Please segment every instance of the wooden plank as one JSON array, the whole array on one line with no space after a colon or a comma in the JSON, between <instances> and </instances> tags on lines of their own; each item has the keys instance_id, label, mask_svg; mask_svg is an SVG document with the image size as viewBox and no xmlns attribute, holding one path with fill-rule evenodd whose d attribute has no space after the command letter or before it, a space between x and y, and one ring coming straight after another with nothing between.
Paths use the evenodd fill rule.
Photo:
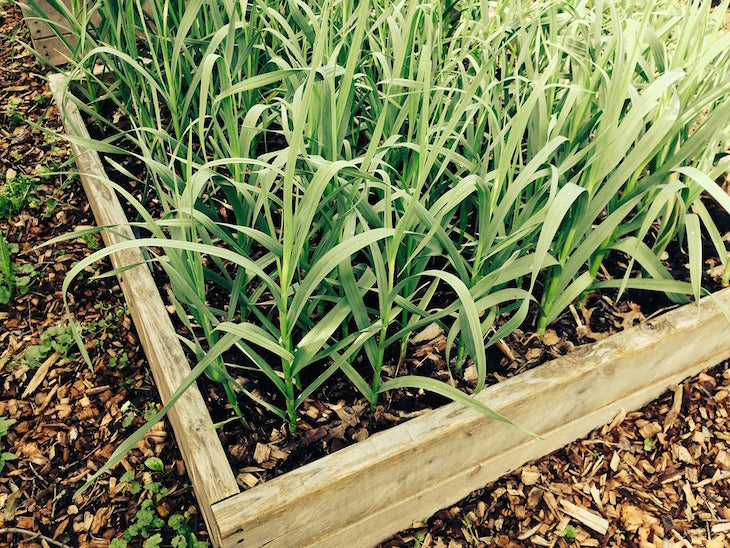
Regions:
<instances>
[{"instance_id":1,"label":"wooden plank","mask_svg":"<svg viewBox=\"0 0 730 548\"><path fill-rule=\"evenodd\" d=\"M47 61L51 64L57 66L65 64L70 56L70 50L64 42L50 26L47 21L54 23L65 38L73 47L76 42L76 38L72 33L64 16L53 8L46 0L36 0L43 15L38 15L36 11L24 2L20 4L25 22L29 29L33 48ZM67 6L70 5L70 0L64 0Z\"/></svg>"},{"instance_id":2,"label":"wooden plank","mask_svg":"<svg viewBox=\"0 0 730 548\"><path fill-rule=\"evenodd\" d=\"M25 3L20 4L25 22L29 29L32 44L34 49L51 64L58 66L65 64L71 52L51 27L48 22L54 23L57 29L73 46L76 42L76 38L65 17L51 6L46 0L36 0L41 16L36 10ZM90 16L93 24L97 25L102 21L97 11ZM71 0L63 0L67 7L71 5ZM145 0L143 6L147 10L149 0Z\"/></svg>"},{"instance_id":3,"label":"wooden plank","mask_svg":"<svg viewBox=\"0 0 730 548\"><path fill-rule=\"evenodd\" d=\"M712 300L704 299L700 316L691 305L530 371L486 389L479 398L516 421L541 433L543 440L536 440L507 425L489 420L462 406L451 404L241 494L218 441L210 428L210 419L197 389L193 398L200 401L175 406L170 416L214 545L279 546L368 546L445 506L529 460L539 457L607 422L621 409L635 409L662 393L667 387L730 356L730 339L727 321ZM147 268L137 267L119 277L145 348L164 401L189 370ZM74 148L85 187L99 224L126 224L113 192L94 180L104 176L98 155ZM139 252L125 252L115 259L114 265L135 264L141 260ZM77 113L68 108L67 123L82 135L86 134ZM715 299L730 307L730 289L716 294ZM57 100L63 76L52 77L52 89ZM113 235L105 234L107 245L116 240ZM154 310L146 305L156 299L159 304Z\"/></svg>"},{"instance_id":4,"label":"wooden plank","mask_svg":"<svg viewBox=\"0 0 730 548\"><path fill-rule=\"evenodd\" d=\"M59 30L65 34L71 30L68 26L68 22L64 16L50 5L46 0L36 0L38 7L43 15L42 17L38 15L36 11L27 4L22 3L21 6L25 21L31 32L31 37L34 41L37 39L55 36L56 33L52 30L47 21L57 25ZM70 0L63 0L67 7L70 6Z\"/></svg>"},{"instance_id":5,"label":"wooden plank","mask_svg":"<svg viewBox=\"0 0 730 548\"><path fill-rule=\"evenodd\" d=\"M730 326L713 298L730 308L730 288L702 301L700 315L696 305L688 305L647 323L615 335L484 390L478 398L515 421L543 435L539 441L506 424L494 421L455 403L378 434L362 442L214 505L212 509L225 546L369 546L404 528L530 460L546 454L610 421L620 409L637 409L662 393L668 386L730 357Z\"/></svg>"},{"instance_id":6,"label":"wooden plank","mask_svg":"<svg viewBox=\"0 0 730 548\"><path fill-rule=\"evenodd\" d=\"M147 265L140 265L144 258L138 248L112 254L111 259L115 268L133 265L139 265L122 273L118 277L162 400L166 402L190 372L190 367ZM171 409L168 415L196 495L214 544L220 545L220 538L210 505L240 492L234 476L215 430L205 403L197 387L193 385ZM106 177L98 154L72 143L71 147L78 167L78 171L98 225L114 225L117 232L132 238L132 232L115 192L103 183ZM88 132L77 109L68 103L62 107L66 75L56 74L49 77L49 84L55 100L64 117L64 126L68 133L88 138ZM105 231L103 236L106 246L124 239L119 235Z\"/></svg>"},{"instance_id":7,"label":"wooden plank","mask_svg":"<svg viewBox=\"0 0 730 548\"><path fill-rule=\"evenodd\" d=\"M71 54L69 49L58 36L52 36L33 40L33 46L35 50L51 64L55 66L60 66L66 63ZM75 44L76 38L70 34L65 37L72 45Z\"/></svg>"}]
</instances>

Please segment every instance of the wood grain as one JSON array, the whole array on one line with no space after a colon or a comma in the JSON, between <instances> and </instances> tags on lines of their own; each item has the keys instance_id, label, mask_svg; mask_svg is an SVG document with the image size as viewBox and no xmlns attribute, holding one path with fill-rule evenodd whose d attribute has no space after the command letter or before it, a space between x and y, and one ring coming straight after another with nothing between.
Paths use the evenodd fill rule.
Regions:
<instances>
[{"instance_id":1,"label":"wood grain","mask_svg":"<svg viewBox=\"0 0 730 548\"><path fill-rule=\"evenodd\" d=\"M43 14L43 18L37 16L34 10L24 3L20 4L27 25L31 33L31 37L33 40L55 36L55 32L52 30L47 21L57 25L58 29L64 33L69 32L68 23L65 17L51 6L46 0L36 0L39 8ZM70 0L63 2L70 7Z\"/></svg>"},{"instance_id":2,"label":"wood grain","mask_svg":"<svg viewBox=\"0 0 730 548\"><path fill-rule=\"evenodd\" d=\"M142 264L142 254L137 248L116 253L110 257L115 268L133 265L140 265L125 271L118 277L162 400L166 402L190 372L190 367L148 267ZM235 479L215 430L205 403L197 387L193 384L171 409L168 415L213 542L218 546L221 540L211 510L211 505L239 492ZM71 144L72 149L83 185L98 225L114 225L116 232L132 237L132 232L116 195L103 181L107 179L98 154ZM64 125L68 133L88 138L88 133L76 108L69 103L62 107L66 75L50 75L49 82L55 101L63 113ZM102 235L106 246L121 241L122 237L106 230Z\"/></svg>"},{"instance_id":3,"label":"wood grain","mask_svg":"<svg viewBox=\"0 0 730 548\"><path fill-rule=\"evenodd\" d=\"M370 546L459 499L530 460L549 453L609 422L620 409L637 409L663 393L670 385L730 357L730 325L712 298L730 308L730 288L703 300L699 316L696 304L685 306L647 323L615 335L484 390L478 398L520 424L536 431L544 438L539 441L506 424L491 420L455 403L381 433L346 449L214 505L213 510L225 546L338 546Z\"/></svg>"},{"instance_id":4,"label":"wood grain","mask_svg":"<svg viewBox=\"0 0 730 548\"><path fill-rule=\"evenodd\" d=\"M44 37L46 38L33 39L33 48L49 63L55 66L61 66L67 63L71 53L69 49L63 41L57 36ZM71 44L75 44L75 37L71 35L64 36Z\"/></svg>"}]
</instances>

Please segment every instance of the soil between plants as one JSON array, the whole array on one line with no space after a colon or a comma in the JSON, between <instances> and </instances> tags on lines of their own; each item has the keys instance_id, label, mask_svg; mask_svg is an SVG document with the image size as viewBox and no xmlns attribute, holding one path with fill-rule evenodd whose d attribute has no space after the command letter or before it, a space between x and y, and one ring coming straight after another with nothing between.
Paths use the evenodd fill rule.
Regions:
<instances>
[{"instance_id":1,"label":"soil between plants","mask_svg":"<svg viewBox=\"0 0 730 548\"><path fill-rule=\"evenodd\" d=\"M677 398L672 392L612 427L605 428L486 487L458 504L388 542L388 546L416 545L436 546L541 544L576 545L574 541L555 535L574 524L581 545L628 545L681 538L699 544L712 542L721 547L730 517L722 510L727 507L728 378L727 363L683 386L680 406L665 437L655 433L653 451L645 451L641 429L656 422L664 426ZM133 331L125 315L106 331L103 342L109 341L112 352L128 352L132 369L122 371L109 367L110 353L90 346L95 368L93 372L79 358L55 365L32 395L22 395L35 371L0 368L3 382L0 415L19 419L2 447L19 455L0 475L0 544L41 546L45 540L16 530L34 531L64 543L81 546L104 546L131 523L141 498L131 496L108 478L100 481L90 495L71 503L70 494L132 428L124 429L116 395L128 398L140 410L157 400ZM30 209L0 224L7 239L21 244L26 256L18 260L46 266L29 293L0 310L2 357L17 358L37 340L45 327L64 322L58 292L65 263L89 254L86 242L76 240L57 247L65 253L47 257L31 249L51 236L92 222L77 182L59 190L61 180L55 177L37 192L43 197L58 191L59 208L49 220ZM181 462L166 424L114 471L114 480L129 466L141 480L158 479L175 488L175 504L164 504L170 509L186 508L196 514L191 491L186 487ZM33 119L34 95L45 92L39 69L21 49L3 39L0 60L11 72L3 70L0 111L4 111L9 98L21 97L23 112ZM24 126L22 133L0 114L0 174L11 169L33 174L37 166L52 153L39 134ZM93 306L101 301L112 310L122 309L118 288L111 282L75 288L73 311L84 320L99 320L103 315ZM552 503L566 498L611 518L607 535L598 536L565 514L561 505ZM590 321L621 325L632 315L630 307L607 321L604 313L618 306L596 296ZM20 20L16 6L0 6L0 33L10 34ZM162 478L141 472L145 456L159 454L166 465ZM530 363L529 350L537 348L524 332L513 344L528 347L522 359ZM651 476L643 460L656 461L662 459ZM590 486L599 490L601 506L594 501ZM557 343L538 349L543 356ZM58 120L42 121L58 129ZM555 327L555 334L562 342L564 334ZM612 459L606 465L596 453ZM621 462L613 471L614 454ZM598 328L582 320L593 332ZM112 421L99 428L109 415ZM69 253L73 259L60 260Z\"/></svg>"}]
</instances>

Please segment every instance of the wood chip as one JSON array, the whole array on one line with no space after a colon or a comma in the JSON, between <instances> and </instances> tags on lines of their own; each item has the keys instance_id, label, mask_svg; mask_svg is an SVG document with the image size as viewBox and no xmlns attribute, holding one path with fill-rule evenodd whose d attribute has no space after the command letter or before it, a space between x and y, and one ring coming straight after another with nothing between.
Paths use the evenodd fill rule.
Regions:
<instances>
[{"instance_id":1,"label":"wood chip","mask_svg":"<svg viewBox=\"0 0 730 548\"><path fill-rule=\"evenodd\" d=\"M672 427L678 417L681 410L683 391L682 386L674 386L672 389L674 393L673 402L670 410L666 415L664 420L663 431L666 432Z\"/></svg>"},{"instance_id":2,"label":"wood chip","mask_svg":"<svg viewBox=\"0 0 730 548\"><path fill-rule=\"evenodd\" d=\"M236 478L238 484L242 487L247 488L251 488L258 484L259 480L256 476L250 473L240 473Z\"/></svg>"},{"instance_id":3,"label":"wood chip","mask_svg":"<svg viewBox=\"0 0 730 548\"><path fill-rule=\"evenodd\" d=\"M259 465L268 461L271 454L271 449L268 445L257 443L254 453L254 459Z\"/></svg>"},{"instance_id":4,"label":"wood chip","mask_svg":"<svg viewBox=\"0 0 730 548\"><path fill-rule=\"evenodd\" d=\"M549 346L553 346L560 342L561 338L557 334L555 330L549 329L545 331L542 341L545 345Z\"/></svg>"},{"instance_id":5,"label":"wood chip","mask_svg":"<svg viewBox=\"0 0 730 548\"><path fill-rule=\"evenodd\" d=\"M685 495L686 500L688 504L693 510L697 508L697 502L691 490L689 483L684 483L682 490Z\"/></svg>"},{"instance_id":6,"label":"wood chip","mask_svg":"<svg viewBox=\"0 0 730 548\"><path fill-rule=\"evenodd\" d=\"M662 431L662 427L656 422L651 422L640 428L639 432L643 439L650 439L654 437L658 433Z\"/></svg>"},{"instance_id":7,"label":"wood chip","mask_svg":"<svg viewBox=\"0 0 730 548\"><path fill-rule=\"evenodd\" d=\"M529 486L534 485L539 482L541 476L539 471L526 468L523 468L521 474L521 481L525 486Z\"/></svg>"},{"instance_id":8,"label":"wood chip","mask_svg":"<svg viewBox=\"0 0 730 548\"><path fill-rule=\"evenodd\" d=\"M725 522L721 523L717 523L711 527L711 532L715 534L719 533L723 533L730 532L730 522Z\"/></svg>"},{"instance_id":9,"label":"wood chip","mask_svg":"<svg viewBox=\"0 0 730 548\"><path fill-rule=\"evenodd\" d=\"M626 410L622 408L617 414L605 430L604 434L610 432L614 429L625 420L626 416Z\"/></svg>"},{"instance_id":10,"label":"wood chip","mask_svg":"<svg viewBox=\"0 0 730 548\"><path fill-rule=\"evenodd\" d=\"M683 462L689 464L695 464L694 460L689 452L687 448L682 445L676 443L671 445L671 450L672 454L675 461Z\"/></svg>"},{"instance_id":11,"label":"wood chip","mask_svg":"<svg viewBox=\"0 0 730 548\"><path fill-rule=\"evenodd\" d=\"M525 540L533 536L540 528L541 524L539 523L538 522L535 526L519 534L518 539L519 540Z\"/></svg>"},{"instance_id":12,"label":"wood chip","mask_svg":"<svg viewBox=\"0 0 730 548\"><path fill-rule=\"evenodd\" d=\"M51 366L58 360L59 356L58 352L55 352L50 355L36 371L21 397L25 399L37 389L46 377Z\"/></svg>"},{"instance_id":13,"label":"wood chip","mask_svg":"<svg viewBox=\"0 0 730 548\"><path fill-rule=\"evenodd\" d=\"M443 335L444 333L443 329L436 323L432 323L427 326L421 331L412 337L409 342L416 345L431 341Z\"/></svg>"},{"instance_id":14,"label":"wood chip","mask_svg":"<svg viewBox=\"0 0 730 548\"><path fill-rule=\"evenodd\" d=\"M560 503L565 513L574 518L587 527L602 535L607 533L609 522L602 516L561 498Z\"/></svg>"},{"instance_id":15,"label":"wood chip","mask_svg":"<svg viewBox=\"0 0 730 548\"><path fill-rule=\"evenodd\" d=\"M715 459L715 463L723 470L730 470L730 453L723 450L720 450L717 455Z\"/></svg>"},{"instance_id":16,"label":"wood chip","mask_svg":"<svg viewBox=\"0 0 730 548\"><path fill-rule=\"evenodd\" d=\"M614 452L610 462L610 467L615 473L617 470L621 460L619 455L618 452Z\"/></svg>"}]
</instances>

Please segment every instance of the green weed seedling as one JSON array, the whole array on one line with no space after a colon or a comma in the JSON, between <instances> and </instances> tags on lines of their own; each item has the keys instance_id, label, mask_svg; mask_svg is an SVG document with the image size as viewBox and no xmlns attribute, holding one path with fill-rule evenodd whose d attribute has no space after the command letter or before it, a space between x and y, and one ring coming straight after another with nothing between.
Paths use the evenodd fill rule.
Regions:
<instances>
[{"instance_id":1,"label":"green weed seedling","mask_svg":"<svg viewBox=\"0 0 730 548\"><path fill-rule=\"evenodd\" d=\"M102 313L98 319L88 322L83 329L84 333L91 336L93 345L101 351L103 350L104 343L114 340L114 330L118 327L129 310L127 306L121 306L109 305L102 303L96 303L93 309ZM113 352L109 352L110 357L106 367L113 368L123 368L127 366L129 362L129 356L125 350L114 347Z\"/></svg>"},{"instance_id":2,"label":"green weed seedling","mask_svg":"<svg viewBox=\"0 0 730 548\"><path fill-rule=\"evenodd\" d=\"M35 188L37 183L36 179L30 176L22 174L13 174L10 178L6 172L4 181L0 182L0 218L8 218L15 214L19 213L28 203L30 198L30 192Z\"/></svg>"},{"instance_id":3,"label":"green weed seedling","mask_svg":"<svg viewBox=\"0 0 730 548\"><path fill-rule=\"evenodd\" d=\"M14 295L22 295L26 294L33 279L38 274L33 265L28 263L19 265L11 261L10 255L19 253L19 246L16 244L9 244L0 233L0 305L8 304Z\"/></svg>"},{"instance_id":4,"label":"green weed seedling","mask_svg":"<svg viewBox=\"0 0 730 548\"><path fill-rule=\"evenodd\" d=\"M25 364L32 368L39 367L42 362L53 352L58 352L59 355L68 359L73 360L76 355L70 352L76 345L70 326L53 326L46 329L41 335L41 340L39 344L29 347L26 351L23 357Z\"/></svg>"},{"instance_id":5,"label":"green weed seedling","mask_svg":"<svg viewBox=\"0 0 730 548\"><path fill-rule=\"evenodd\" d=\"M10 461L15 460L16 457L14 453L3 451L2 438L7 434L11 426L17 422L13 419L7 419L0 416L0 474L3 470L6 462Z\"/></svg>"},{"instance_id":6,"label":"green weed seedling","mask_svg":"<svg viewBox=\"0 0 730 548\"><path fill-rule=\"evenodd\" d=\"M125 368L128 364L129 360L129 356L126 352L122 352L114 356L111 357L107 365L111 368Z\"/></svg>"},{"instance_id":7,"label":"green weed seedling","mask_svg":"<svg viewBox=\"0 0 730 548\"><path fill-rule=\"evenodd\" d=\"M49 102L50 98L48 95L43 94L39 94L34 97L34 102L40 107L46 106Z\"/></svg>"},{"instance_id":8,"label":"green weed seedling","mask_svg":"<svg viewBox=\"0 0 730 548\"><path fill-rule=\"evenodd\" d=\"M143 411L138 409L129 401L125 401L120 408L120 412L124 414L122 425L125 428L129 427L137 416L141 416L146 421L147 421L154 417L157 412L157 408L153 402L148 403Z\"/></svg>"},{"instance_id":9,"label":"green weed seedling","mask_svg":"<svg viewBox=\"0 0 730 548\"><path fill-rule=\"evenodd\" d=\"M574 527L570 525L567 525L564 530L555 532L556 536L568 539L576 539L576 531Z\"/></svg>"},{"instance_id":10,"label":"green weed seedling","mask_svg":"<svg viewBox=\"0 0 730 548\"><path fill-rule=\"evenodd\" d=\"M10 121L11 124L16 126L20 125L23 121L23 116L19 111L20 101L16 99L10 99L5 109L5 114Z\"/></svg>"},{"instance_id":11,"label":"green weed seedling","mask_svg":"<svg viewBox=\"0 0 730 548\"><path fill-rule=\"evenodd\" d=\"M133 523L126 529L121 538L115 539L110 543L110 548L126 548L130 542L144 540L143 548L156 548L162 545L165 537L172 537L169 543L173 548L207 548L209 543L198 541L190 524L191 515L186 511L182 514L173 514L166 520L161 517L155 507L169 494L170 489L165 487L158 481L151 481L143 484L135 478L135 471L127 471L119 478L119 482L127 484L126 488L130 494L135 495L145 492L142 496L146 497L140 504L134 517ZM153 474L159 474L164 472L164 463L157 457L150 457L145 460L144 467Z\"/></svg>"}]
</instances>

